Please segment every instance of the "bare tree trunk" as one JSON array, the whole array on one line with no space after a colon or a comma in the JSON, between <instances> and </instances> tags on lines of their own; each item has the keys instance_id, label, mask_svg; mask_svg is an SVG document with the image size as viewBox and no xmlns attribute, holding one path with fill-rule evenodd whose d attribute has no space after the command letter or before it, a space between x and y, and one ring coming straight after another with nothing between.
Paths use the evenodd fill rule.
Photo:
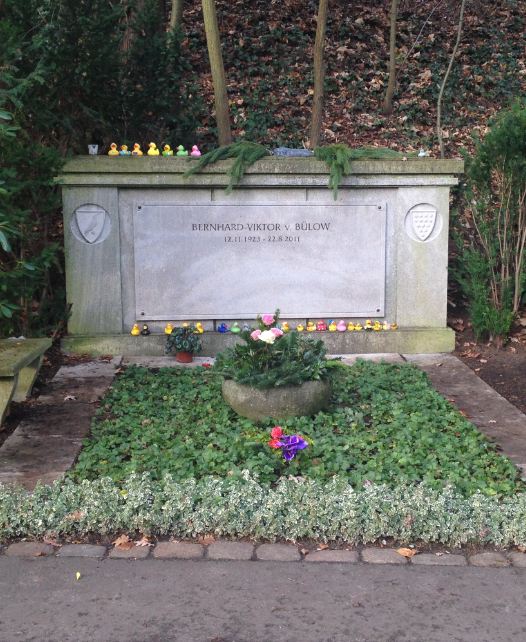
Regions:
<instances>
[{"instance_id":1,"label":"bare tree trunk","mask_svg":"<svg viewBox=\"0 0 526 642\"><path fill-rule=\"evenodd\" d=\"M460 42L462 30L464 12L466 0L462 0L460 10L458 26L457 37L450 59L448 67L444 76L437 101L437 113L436 130L439 143L441 158L444 158L444 148L441 124L441 107L444 91Z\"/></svg>"},{"instance_id":2,"label":"bare tree trunk","mask_svg":"<svg viewBox=\"0 0 526 642\"><path fill-rule=\"evenodd\" d=\"M319 0L317 20L317 25L314 48L314 88L313 105L310 135L310 147L313 149L318 146L321 132L323 114L325 69L324 60L324 45L325 41L328 7L328 0Z\"/></svg>"},{"instance_id":3,"label":"bare tree trunk","mask_svg":"<svg viewBox=\"0 0 526 642\"><path fill-rule=\"evenodd\" d=\"M226 145L232 143L232 136L230 123L229 108L225 74L221 50L220 39L215 2L215 0L202 0L203 17L210 63L214 90L214 94L219 143L221 145Z\"/></svg>"},{"instance_id":4,"label":"bare tree trunk","mask_svg":"<svg viewBox=\"0 0 526 642\"><path fill-rule=\"evenodd\" d=\"M392 111L392 101L396 86L396 26L399 0L391 0L390 19L390 37L389 60L389 73L388 84L384 100L383 109L383 114L390 114Z\"/></svg>"},{"instance_id":5,"label":"bare tree trunk","mask_svg":"<svg viewBox=\"0 0 526 642\"><path fill-rule=\"evenodd\" d=\"M178 27L182 29L182 20L184 4L184 0L171 0L171 7L170 28L171 32Z\"/></svg>"},{"instance_id":6,"label":"bare tree trunk","mask_svg":"<svg viewBox=\"0 0 526 642\"><path fill-rule=\"evenodd\" d=\"M124 32L121 44L121 48L123 52L127 52L130 50L134 36L133 24L135 15L143 10L144 6L144 0L137 0L134 8L127 3L124 21Z\"/></svg>"}]
</instances>

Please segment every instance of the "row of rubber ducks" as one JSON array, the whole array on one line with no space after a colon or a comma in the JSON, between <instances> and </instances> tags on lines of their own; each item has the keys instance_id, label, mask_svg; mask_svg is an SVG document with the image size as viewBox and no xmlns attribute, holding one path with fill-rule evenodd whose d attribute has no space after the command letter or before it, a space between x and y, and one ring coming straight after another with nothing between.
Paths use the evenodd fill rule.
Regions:
<instances>
[{"instance_id":1,"label":"row of rubber ducks","mask_svg":"<svg viewBox=\"0 0 526 642\"><path fill-rule=\"evenodd\" d=\"M134 144L131 152L126 144L122 144L119 150L116 143L111 143L108 155L113 157L120 156L143 156L144 154L139 143ZM149 148L146 152L148 156L157 156L161 155L167 157L174 156L174 152L168 143L164 145L162 151L158 150L156 143L150 141ZM176 149L175 156L180 157L201 157L201 152L197 145L193 145L191 151L189 152L185 149L183 145L179 145Z\"/></svg>"},{"instance_id":2,"label":"row of rubber ducks","mask_svg":"<svg viewBox=\"0 0 526 642\"><path fill-rule=\"evenodd\" d=\"M347 322L341 320L337 323L331 319L327 324L324 320L316 323L309 321L305 325L299 324L294 328L298 332L318 332L373 331L377 332L380 331L397 330L399 325L395 323L381 322L377 320L373 321L367 319L363 325L361 323ZM230 326L223 322L217 326L217 332L238 334L242 331L253 330L246 322L242 328L236 321ZM143 324L142 329L139 328L139 324L134 324L131 330L131 335L136 336L142 335L145 336L151 334L147 324ZM290 332L292 329L287 321L280 324L280 329L285 333ZM173 324L167 323L164 329L164 333L168 335L171 334L174 328ZM201 322L195 324L195 333L201 334L205 331ZM189 323L182 323L183 327L188 327Z\"/></svg>"},{"instance_id":3,"label":"row of rubber ducks","mask_svg":"<svg viewBox=\"0 0 526 642\"><path fill-rule=\"evenodd\" d=\"M139 324L134 324L130 332L131 336L147 336L151 334L151 332L147 324L142 324L142 328L139 328ZM204 333L204 329L201 322L197 322L194 327L195 327L194 334L200 334ZM174 329L173 324L167 323L164 329L164 333L167 335L171 334ZM182 324L182 327L188 327L191 325L186 322Z\"/></svg>"}]
</instances>

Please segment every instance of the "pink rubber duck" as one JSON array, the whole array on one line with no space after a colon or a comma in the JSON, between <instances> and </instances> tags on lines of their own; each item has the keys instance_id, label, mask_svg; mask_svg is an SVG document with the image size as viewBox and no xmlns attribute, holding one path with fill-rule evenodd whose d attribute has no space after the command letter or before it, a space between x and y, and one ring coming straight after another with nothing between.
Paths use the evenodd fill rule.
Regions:
<instances>
[{"instance_id":1,"label":"pink rubber duck","mask_svg":"<svg viewBox=\"0 0 526 642\"><path fill-rule=\"evenodd\" d=\"M340 320L337 325L336 327L338 332L345 332L347 328L345 321L341 320Z\"/></svg>"},{"instance_id":2,"label":"pink rubber duck","mask_svg":"<svg viewBox=\"0 0 526 642\"><path fill-rule=\"evenodd\" d=\"M197 145L193 145L192 148L190 155L190 156L195 157L199 157L201 156L201 152L198 147Z\"/></svg>"}]
</instances>

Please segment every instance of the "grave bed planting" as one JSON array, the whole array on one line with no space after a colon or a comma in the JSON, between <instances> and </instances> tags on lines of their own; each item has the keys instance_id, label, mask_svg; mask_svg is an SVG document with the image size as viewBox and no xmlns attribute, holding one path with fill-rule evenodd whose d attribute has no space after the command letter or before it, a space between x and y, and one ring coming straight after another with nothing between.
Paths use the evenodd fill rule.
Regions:
<instances>
[{"instance_id":1,"label":"grave bed planting","mask_svg":"<svg viewBox=\"0 0 526 642\"><path fill-rule=\"evenodd\" d=\"M73 471L50 486L39 485L32 493L15 486L0 486L0 541L49 536L72 538L114 535L121 532L184 538L207 535L265 540L311 540L362 545L386 538L401 543L460 545L526 546L526 492L514 466L471 424L431 388L425 375L414 367L360 362L350 368L335 364L331 373L333 395L332 408L311 418L294 418L282 423L285 433L300 433L310 444L288 463L268 444L273 422L258 424L239 418L220 398L221 379L206 368L149 370L133 367L119 375L102 403L88 439Z\"/></svg>"},{"instance_id":2,"label":"grave bed planting","mask_svg":"<svg viewBox=\"0 0 526 642\"><path fill-rule=\"evenodd\" d=\"M148 472L155 481L168 472L175 481L215 476L239 479L245 469L263 485L273 485L281 478L291 476L327 481L336 476L347 481L355 490L372 483L391 486L423 482L436 490L451 484L461 495L468 496L478 491L486 495L511 495L523 487L515 466L447 401L432 389L425 374L410 365L380 364L362 361L350 368L336 363L331 372L332 408L313 417L292 418L281 422L284 433L302 435L310 445L288 463L269 445L270 433L276 422L271 420L258 423L239 417L221 398L221 377L206 368L149 370L132 366L119 376L103 401L94 422L91 437L86 442L71 476L74 480L93 479L107 476L119 483L130 474Z\"/></svg>"}]
</instances>

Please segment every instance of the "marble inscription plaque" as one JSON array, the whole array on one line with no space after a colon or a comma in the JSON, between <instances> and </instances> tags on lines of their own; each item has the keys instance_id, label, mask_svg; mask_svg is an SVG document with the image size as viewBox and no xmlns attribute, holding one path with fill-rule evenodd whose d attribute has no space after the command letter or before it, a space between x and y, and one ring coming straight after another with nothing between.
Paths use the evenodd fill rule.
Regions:
<instances>
[{"instance_id":1,"label":"marble inscription plaque","mask_svg":"<svg viewBox=\"0 0 526 642\"><path fill-rule=\"evenodd\" d=\"M378 317L384 314L385 284L386 204L318 205L261 205L243 206L221 205L159 205L143 202L134 208L135 293L137 318L149 320L216 319L252 319L258 314L280 308L284 318Z\"/></svg>"}]
</instances>

